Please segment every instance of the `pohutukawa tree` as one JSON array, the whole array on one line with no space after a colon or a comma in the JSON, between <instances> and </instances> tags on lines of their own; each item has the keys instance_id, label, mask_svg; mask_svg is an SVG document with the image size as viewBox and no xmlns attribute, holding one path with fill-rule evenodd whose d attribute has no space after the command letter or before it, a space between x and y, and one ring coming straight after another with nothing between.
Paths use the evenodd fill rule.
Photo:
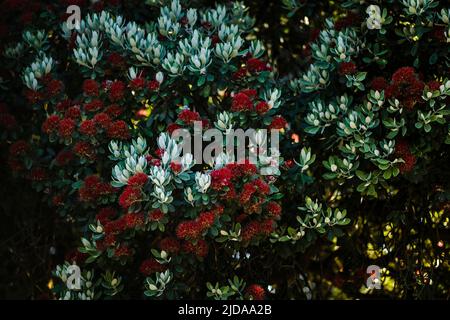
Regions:
<instances>
[{"instance_id":1,"label":"pohutukawa tree","mask_svg":"<svg viewBox=\"0 0 450 320\"><path fill-rule=\"evenodd\" d=\"M8 35L1 52L5 62L0 71L0 147L7 147L7 165L17 178L25 179L45 201L51 213L48 218L55 230L68 230L66 237L56 245L58 263L53 264L53 297L64 299L114 299L127 298L180 299L362 298L368 295L415 298L448 296L448 228L450 201L447 164L450 140L449 111L449 9L443 1L429 0L319 2L288 0L270 3L270 17L256 9L261 1L234 2L221 1L213 8L205 1L89 1L31 2L27 0L5 0L0 4L16 14L4 18L20 32L4 32L10 28L0 21L0 36ZM228 136L240 130L248 135L247 140L232 139L237 149L244 147L246 160L238 162L228 148ZM380 266L382 290L366 289L367 266ZM185 141L174 134L181 131L206 141L191 152L182 149ZM83 13L77 29L65 13L68 5L80 5ZM81 270L80 282L73 281L74 264ZM213 157L206 162L195 154L210 153ZM254 152L265 153L255 161L250 161ZM211 128L218 134L210 138Z\"/></svg>"}]
</instances>

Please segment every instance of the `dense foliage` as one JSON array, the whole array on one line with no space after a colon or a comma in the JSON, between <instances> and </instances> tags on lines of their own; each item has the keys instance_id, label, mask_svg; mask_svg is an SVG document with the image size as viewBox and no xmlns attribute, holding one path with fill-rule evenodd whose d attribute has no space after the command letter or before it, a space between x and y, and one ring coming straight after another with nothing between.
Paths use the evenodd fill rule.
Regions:
<instances>
[{"instance_id":1,"label":"dense foliage","mask_svg":"<svg viewBox=\"0 0 450 320\"><path fill-rule=\"evenodd\" d=\"M40 294L23 281L22 274L10 275L15 265L8 262L5 275L24 287L25 295L73 299L146 298L169 299L192 298L234 299L395 297L402 298L449 298L448 236L450 201L447 164L450 140L449 109L450 83L449 76L450 9L441 1L344 1L337 3L289 0L269 2L270 13L261 11L258 1L208 3L204 1L98 1L91 5L86 1L35 2L3 0L2 7L18 14L9 16L0 30L5 39L0 87L2 161L8 169L2 187L11 197L1 205L8 222L18 231L2 230L6 240L2 251L24 255L20 245L45 251L45 266L40 262L37 276ZM279 154L270 148L272 141L257 130L247 143L270 152L256 163L235 163L226 150L226 140L220 141L212 163L196 163L192 154L181 154L181 142L170 135L181 128L196 136L213 127L225 135L234 129L266 129L276 132L280 142ZM366 289L367 266L380 266L382 290ZM64 10L72 3L82 7L80 28L71 30ZM82 270L81 289L71 291L66 283L75 262ZM18 260L28 275L36 268L36 257ZM26 204L16 200L19 193L26 193ZM31 230L24 240L22 225ZM21 182L34 190L19 190Z\"/></svg>"}]
</instances>

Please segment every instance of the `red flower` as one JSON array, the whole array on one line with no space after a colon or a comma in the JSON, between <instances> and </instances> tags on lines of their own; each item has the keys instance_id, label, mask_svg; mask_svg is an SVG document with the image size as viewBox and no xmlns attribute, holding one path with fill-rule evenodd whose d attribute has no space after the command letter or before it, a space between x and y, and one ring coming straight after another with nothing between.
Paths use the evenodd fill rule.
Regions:
<instances>
[{"instance_id":1,"label":"red flower","mask_svg":"<svg viewBox=\"0 0 450 320\"><path fill-rule=\"evenodd\" d=\"M51 115L46 119L42 125L42 130L44 133L49 134L54 132L57 130L60 120L59 116L55 115Z\"/></svg>"},{"instance_id":2,"label":"red flower","mask_svg":"<svg viewBox=\"0 0 450 320\"><path fill-rule=\"evenodd\" d=\"M212 188L216 190L220 190L224 187L229 186L232 178L232 172L229 168L225 167L211 172Z\"/></svg>"},{"instance_id":3,"label":"red flower","mask_svg":"<svg viewBox=\"0 0 450 320\"><path fill-rule=\"evenodd\" d=\"M117 211L114 208L110 207L105 207L100 210L96 216L96 220L97 220L104 226L109 222L112 220L110 219L117 215Z\"/></svg>"},{"instance_id":4,"label":"red flower","mask_svg":"<svg viewBox=\"0 0 450 320\"><path fill-rule=\"evenodd\" d=\"M414 107L417 102L422 102L421 97L424 87L424 83L418 79L418 77L415 73L414 68L410 67L402 67L395 72L392 77L392 84L386 88L385 92L386 98L394 97L398 99L403 106L410 110Z\"/></svg>"},{"instance_id":5,"label":"red flower","mask_svg":"<svg viewBox=\"0 0 450 320\"><path fill-rule=\"evenodd\" d=\"M381 91L385 89L388 85L388 84L385 78L383 77L375 77L371 82L370 87L374 90Z\"/></svg>"},{"instance_id":6,"label":"red flower","mask_svg":"<svg viewBox=\"0 0 450 320\"><path fill-rule=\"evenodd\" d=\"M117 118L119 116L123 113L123 109L118 105L116 104L112 104L106 108L105 113L109 115L113 118Z\"/></svg>"},{"instance_id":7,"label":"red flower","mask_svg":"<svg viewBox=\"0 0 450 320\"><path fill-rule=\"evenodd\" d=\"M269 111L270 107L268 103L264 101L262 101L258 103L255 108L256 112L262 115Z\"/></svg>"},{"instance_id":8,"label":"red flower","mask_svg":"<svg viewBox=\"0 0 450 320\"><path fill-rule=\"evenodd\" d=\"M94 147L89 143L85 141L78 141L73 148L74 153L80 157L89 160L94 160L96 155Z\"/></svg>"},{"instance_id":9,"label":"red flower","mask_svg":"<svg viewBox=\"0 0 450 320\"><path fill-rule=\"evenodd\" d=\"M69 118L65 118L59 122L58 131L59 136L63 138L70 138L72 135L75 129L75 121Z\"/></svg>"},{"instance_id":10,"label":"red flower","mask_svg":"<svg viewBox=\"0 0 450 320\"><path fill-rule=\"evenodd\" d=\"M247 68L245 67L241 67L239 70L234 73L232 77L234 78L232 79L238 80L244 78L247 74Z\"/></svg>"},{"instance_id":11,"label":"red flower","mask_svg":"<svg viewBox=\"0 0 450 320\"><path fill-rule=\"evenodd\" d=\"M130 86L132 90L138 91L142 89L146 86L146 81L144 78L140 77L136 77L130 81Z\"/></svg>"},{"instance_id":12,"label":"red flower","mask_svg":"<svg viewBox=\"0 0 450 320\"><path fill-rule=\"evenodd\" d=\"M165 251L168 253L173 254L177 254L180 250L180 244L178 240L174 238L170 237L166 237L161 240L159 244L160 249Z\"/></svg>"},{"instance_id":13,"label":"red flower","mask_svg":"<svg viewBox=\"0 0 450 320\"><path fill-rule=\"evenodd\" d=\"M85 178L83 182L83 186L79 189L79 196L81 201L88 202L94 201L97 197L97 190L98 186L102 183L100 178L96 175L90 175Z\"/></svg>"},{"instance_id":14,"label":"red flower","mask_svg":"<svg viewBox=\"0 0 450 320\"><path fill-rule=\"evenodd\" d=\"M129 229L133 229L137 227L142 226L144 223L144 217L142 213L128 213L121 217L121 220L123 220L124 226L125 228Z\"/></svg>"},{"instance_id":15,"label":"red flower","mask_svg":"<svg viewBox=\"0 0 450 320\"><path fill-rule=\"evenodd\" d=\"M270 67L267 66L267 64L259 59L255 58L251 58L247 60L246 64L248 71L252 73L255 72L260 72L268 70L270 70Z\"/></svg>"},{"instance_id":16,"label":"red flower","mask_svg":"<svg viewBox=\"0 0 450 320\"><path fill-rule=\"evenodd\" d=\"M24 140L19 140L17 141L9 147L9 154L14 157L22 156L26 154L29 151L30 147L28 143Z\"/></svg>"},{"instance_id":17,"label":"red flower","mask_svg":"<svg viewBox=\"0 0 450 320\"><path fill-rule=\"evenodd\" d=\"M246 242L252 240L260 231L260 226L258 222L256 221L252 221L250 222L242 228L242 240Z\"/></svg>"},{"instance_id":18,"label":"red flower","mask_svg":"<svg viewBox=\"0 0 450 320\"><path fill-rule=\"evenodd\" d=\"M32 104L39 102L43 98L41 93L37 91L33 90L26 90L25 94L27 98L28 101Z\"/></svg>"},{"instance_id":19,"label":"red flower","mask_svg":"<svg viewBox=\"0 0 450 320\"><path fill-rule=\"evenodd\" d=\"M435 81L431 81L427 83L428 90L431 91L435 91L440 90L441 83L439 81L433 80Z\"/></svg>"},{"instance_id":20,"label":"red flower","mask_svg":"<svg viewBox=\"0 0 450 320\"><path fill-rule=\"evenodd\" d=\"M399 68L392 76L392 81L395 82L408 82L412 81L416 79L415 73L415 69L412 67L401 67L403 68Z\"/></svg>"},{"instance_id":21,"label":"red flower","mask_svg":"<svg viewBox=\"0 0 450 320\"><path fill-rule=\"evenodd\" d=\"M252 175L256 173L257 169L255 164L250 163L247 161L244 163L239 165L240 170L243 175Z\"/></svg>"},{"instance_id":22,"label":"red flower","mask_svg":"<svg viewBox=\"0 0 450 320\"><path fill-rule=\"evenodd\" d=\"M213 224L215 219L215 213L213 212L202 212L196 220L197 223L200 229L203 230L209 229Z\"/></svg>"},{"instance_id":23,"label":"red flower","mask_svg":"<svg viewBox=\"0 0 450 320\"><path fill-rule=\"evenodd\" d=\"M94 120L90 119L91 120L86 120L82 122L79 128L79 132L84 135L89 136L93 136L96 134L97 128L96 124Z\"/></svg>"},{"instance_id":24,"label":"red flower","mask_svg":"<svg viewBox=\"0 0 450 320\"><path fill-rule=\"evenodd\" d=\"M128 181L128 185L131 187L137 188L141 188L145 185L148 180L148 176L144 173L136 173L136 174L129 178Z\"/></svg>"},{"instance_id":25,"label":"red flower","mask_svg":"<svg viewBox=\"0 0 450 320\"><path fill-rule=\"evenodd\" d=\"M259 285L255 284L251 284L253 285L248 286L246 290L246 294L252 297L254 301L255 300L264 300L265 298L265 291L263 287Z\"/></svg>"},{"instance_id":26,"label":"red flower","mask_svg":"<svg viewBox=\"0 0 450 320\"><path fill-rule=\"evenodd\" d=\"M142 262L139 269L142 274L146 276L148 276L154 273L158 272L162 272L166 270L167 268L166 266L159 263L156 259L152 258L151 258Z\"/></svg>"},{"instance_id":27,"label":"red flower","mask_svg":"<svg viewBox=\"0 0 450 320\"><path fill-rule=\"evenodd\" d=\"M175 173L179 173L181 171L182 167L183 166L179 163L171 161L170 166L171 170Z\"/></svg>"},{"instance_id":28,"label":"red flower","mask_svg":"<svg viewBox=\"0 0 450 320\"><path fill-rule=\"evenodd\" d=\"M72 102L68 99L66 99L60 102L56 105L56 110L60 112L62 112L67 109L72 105Z\"/></svg>"},{"instance_id":29,"label":"red flower","mask_svg":"<svg viewBox=\"0 0 450 320\"><path fill-rule=\"evenodd\" d=\"M231 110L235 112L240 111L248 111L252 109L253 107L253 103L248 95L242 92L235 94L232 101L232 103Z\"/></svg>"},{"instance_id":30,"label":"red flower","mask_svg":"<svg viewBox=\"0 0 450 320\"><path fill-rule=\"evenodd\" d=\"M117 80L112 83L109 89L109 99L113 102L120 100L124 97L125 91L125 84L121 81Z\"/></svg>"},{"instance_id":31,"label":"red flower","mask_svg":"<svg viewBox=\"0 0 450 320\"><path fill-rule=\"evenodd\" d=\"M273 201L272 201L267 204L267 211L271 216L278 217L281 215L281 206L277 203Z\"/></svg>"},{"instance_id":32,"label":"red flower","mask_svg":"<svg viewBox=\"0 0 450 320\"><path fill-rule=\"evenodd\" d=\"M85 95L90 96L98 96L99 92L99 85L95 80L91 79L88 79L84 81L83 86L83 91Z\"/></svg>"},{"instance_id":33,"label":"red flower","mask_svg":"<svg viewBox=\"0 0 450 320\"><path fill-rule=\"evenodd\" d=\"M178 116L178 119L182 121L186 124L192 124L196 121L200 121L200 116L198 112L195 112L188 109L183 109Z\"/></svg>"},{"instance_id":34,"label":"red flower","mask_svg":"<svg viewBox=\"0 0 450 320\"><path fill-rule=\"evenodd\" d=\"M398 140L396 143L395 151L395 155L403 159L404 163L399 164L399 169L401 173L406 173L411 172L414 168L417 161L416 157L411 153L409 145L406 141L402 140Z\"/></svg>"},{"instance_id":35,"label":"red flower","mask_svg":"<svg viewBox=\"0 0 450 320\"><path fill-rule=\"evenodd\" d=\"M169 134L171 134L176 130L181 128L180 126L175 123L172 123L168 125L166 129L167 130Z\"/></svg>"},{"instance_id":36,"label":"red flower","mask_svg":"<svg viewBox=\"0 0 450 320\"><path fill-rule=\"evenodd\" d=\"M116 257L122 257L131 255L132 253L131 249L127 246L123 245L116 249L115 248L114 255Z\"/></svg>"},{"instance_id":37,"label":"red flower","mask_svg":"<svg viewBox=\"0 0 450 320\"><path fill-rule=\"evenodd\" d=\"M160 84L159 82L155 80L151 80L148 84L148 87L149 91L157 91L159 88Z\"/></svg>"},{"instance_id":38,"label":"red flower","mask_svg":"<svg viewBox=\"0 0 450 320\"><path fill-rule=\"evenodd\" d=\"M357 69L356 65L352 62L342 62L341 64L340 62L338 73L342 75L351 75L355 73L356 73Z\"/></svg>"},{"instance_id":39,"label":"red flower","mask_svg":"<svg viewBox=\"0 0 450 320\"><path fill-rule=\"evenodd\" d=\"M65 117L68 118L72 118L70 119L76 120L80 118L81 116L81 111L79 106L73 106L69 108L68 108L65 113Z\"/></svg>"},{"instance_id":40,"label":"red flower","mask_svg":"<svg viewBox=\"0 0 450 320\"><path fill-rule=\"evenodd\" d=\"M103 108L103 103L101 100L97 99L92 101L91 102L84 105L84 108L86 112L96 112Z\"/></svg>"},{"instance_id":41,"label":"red flower","mask_svg":"<svg viewBox=\"0 0 450 320\"><path fill-rule=\"evenodd\" d=\"M116 139L127 139L130 137L130 133L128 127L128 125L122 120L118 120L114 122L107 128L107 134L109 138Z\"/></svg>"},{"instance_id":42,"label":"red flower","mask_svg":"<svg viewBox=\"0 0 450 320\"><path fill-rule=\"evenodd\" d=\"M53 97L60 93L62 91L63 87L63 83L59 80L54 79L47 83L46 89L48 97Z\"/></svg>"},{"instance_id":43,"label":"red flower","mask_svg":"<svg viewBox=\"0 0 450 320\"><path fill-rule=\"evenodd\" d=\"M253 183L249 182L250 183L246 183L243 187L243 190L240 196L240 199L239 199L242 204L248 203L250 200L252 196L256 191L256 188Z\"/></svg>"},{"instance_id":44,"label":"red flower","mask_svg":"<svg viewBox=\"0 0 450 320\"><path fill-rule=\"evenodd\" d=\"M269 130L272 129L282 129L286 127L287 125L287 121L281 116L275 116L272 120L272 121L268 128Z\"/></svg>"},{"instance_id":45,"label":"red flower","mask_svg":"<svg viewBox=\"0 0 450 320\"><path fill-rule=\"evenodd\" d=\"M100 114L96 114L93 119L97 125L101 127L104 131L105 130L111 125L111 118L105 113L98 113Z\"/></svg>"},{"instance_id":46,"label":"red flower","mask_svg":"<svg viewBox=\"0 0 450 320\"><path fill-rule=\"evenodd\" d=\"M270 190L270 188L268 184L261 179L260 178L253 181L254 184L263 195L265 195L269 194Z\"/></svg>"},{"instance_id":47,"label":"red flower","mask_svg":"<svg viewBox=\"0 0 450 320\"><path fill-rule=\"evenodd\" d=\"M194 239L198 238L201 232L201 229L200 229L198 224L194 221L184 221L179 224L176 230L176 234L178 238L183 239Z\"/></svg>"},{"instance_id":48,"label":"red flower","mask_svg":"<svg viewBox=\"0 0 450 320\"><path fill-rule=\"evenodd\" d=\"M159 221L164 218L164 214L161 210L157 209L149 213L149 219L152 221Z\"/></svg>"},{"instance_id":49,"label":"red flower","mask_svg":"<svg viewBox=\"0 0 450 320\"><path fill-rule=\"evenodd\" d=\"M192 243L189 241L184 242L183 245L183 249L186 253L190 253L194 254L199 257L206 257L208 253L208 246L205 240L201 239L199 240L198 240L196 244Z\"/></svg>"},{"instance_id":50,"label":"red flower","mask_svg":"<svg viewBox=\"0 0 450 320\"><path fill-rule=\"evenodd\" d=\"M119 205L125 209L127 209L133 205L133 204L142 200L142 193L140 189L132 188L134 187L127 186L122 193L119 198Z\"/></svg>"}]
</instances>

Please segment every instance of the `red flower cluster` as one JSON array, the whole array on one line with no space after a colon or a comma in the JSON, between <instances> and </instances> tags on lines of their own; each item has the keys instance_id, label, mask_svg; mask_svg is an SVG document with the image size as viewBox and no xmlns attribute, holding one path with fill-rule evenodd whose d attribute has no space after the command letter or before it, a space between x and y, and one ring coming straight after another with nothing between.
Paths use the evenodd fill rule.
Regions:
<instances>
[{"instance_id":1,"label":"red flower cluster","mask_svg":"<svg viewBox=\"0 0 450 320\"><path fill-rule=\"evenodd\" d=\"M180 172L182 168L182 167L181 163L176 162L172 161L170 164L170 167L172 171L176 174Z\"/></svg>"},{"instance_id":2,"label":"red flower cluster","mask_svg":"<svg viewBox=\"0 0 450 320\"><path fill-rule=\"evenodd\" d=\"M178 118L180 120L185 124L188 125L192 124L196 121L200 121L201 119L199 113L197 112L192 111L188 109L184 109L179 113Z\"/></svg>"},{"instance_id":3,"label":"red flower cluster","mask_svg":"<svg viewBox=\"0 0 450 320\"><path fill-rule=\"evenodd\" d=\"M128 246L124 245L120 245L119 247L114 250L114 256L118 258L122 257L126 257L132 255L132 251Z\"/></svg>"},{"instance_id":4,"label":"red flower cluster","mask_svg":"<svg viewBox=\"0 0 450 320\"><path fill-rule=\"evenodd\" d=\"M164 214L161 210L157 209L149 213L149 217L150 221L159 221L164 218Z\"/></svg>"},{"instance_id":5,"label":"red flower cluster","mask_svg":"<svg viewBox=\"0 0 450 320\"><path fill-rule=\"evenodd\" d=\"M233 177L233 172L227 167L223 167L225 168L218 169L211 172L211 181L212 181L211 185L213 189L217 190L221 190L225 187L229 187L231 183L231 181Z\"/></svg>"},{"instance_id":6,"label":"red flower cluster","mask_svg":"<svg viewBox=\"0 0 450 320\"><path fill-rule=\"evenodd\" d=\"M386 98L397 98L403 106L410 110L413 109L417 102L421 102L421 97L425 84L419 80L414 68L410 67L402 67L397 70L392 76L391 83L385 90L385 94Z\"/></svg>"},{"instance_id":7,"label":"red flower cluster","mask_svg":"<svg viewBox=\"0 0 450 320\"><path fill-rule=\"evenodd\" d=\"M144 78L140 77L136 77L130 81L129 85L132 90L139 91L145 88L146 84L146 80Z\"/></svg>"},{"instance_id":8,"label":"red flower cluster","mask_svg":"<svg viewBox=\"0 0 450 320\"><path fill-rule=\"evenodd\" d=\"M136 174L129 178L128 181L128 185L135 188L140 188L144 186L148 180L148 176L144 173L136 173Z\"/></svg>"},{"instance_id":9,"label":"red flower cluster","mask_svg":"<svg viewBox=\"0 0 450 320\"><path fill-rule=\"evenodd\" d=\"M154 273L159 272L163 272L168 268L160 263L155 259L153 257L142 262L139 269L142 274L146 276L148 276Z\"/></svg>"},{"instance_id":10,"label":"red flower cluster","mask_svg":"<svg viewBox=\"0 0 450 320\"><path fill-rule=\"evenodd\" d=\"M374 90L380 91L385 90L388 85L388 83L384 77L375 77L371 82L370 87Z\"/></svg>"},{"instance_id":11,"label":"red flower cluster","mask_svg":"<svg viewBox=\"0 0 450 320\"><path fill-rule=\"evenodd\" d=\"M74 153L81 158L86 160L91 161L95 160L96 156L96 154L94 146L88 142L84 141L79 141L74 145L73 150Z\"/></svg>"},{"instance_id":12,"label":"red flower cluster","mask_svg":"<svg viewBox=\"0 0 450 320\"><path fill-rule=\"evenodd\" d=\"M272 69L270 65L259 59L250 56L245 62L245 65L240 68L239 70L234 73L233 78L237 80L240 79L244 78L247 76L257 75L259 73L265 71L271 71Z\"/></svg>"},{"instance_id":13,"label":"red flower cluster","mask_svg":"<svg viewBox=\"0 0 450 320\"><path fill-rule=\"evenodd\" d=\"M271 124L268 127L269 130L274 129L278 129L276 130L283 129L287 126L287 121L281 116L275 116L272 120Z\"/></svg>"},{"instance_id":14,"label":"red flower cluster","mask_svg":"<svg viewBox=\"0 0 450 320\"><path fill-rule=\"evenodd\" d=\"M352 62L351 61L349 62L343 62L339 64L338 73L342 75L351 75L356 73L357 69L356 65Z\"/></svg>"},{"instance_id":15,"label":"red flower cluster","mask_svg":"<svg viewBox=\"0 0 450 320\"><path fill-rule=\"evenodd\" d=\"M152 81L149 81L148 86L149 91L154 91L158 90L160 85L158 81L154 80L150 80Z\"/></svg>"},{"instance_id":16,"label":"red flower cluster","mask_svg":"<svg viewBox=\"0 0 450 320\"><path fill-rule=\"evenodd\" d=\"M88 79L84 81L83 86L83 91L85 95L90 96L98 96L99 94L99 85L95 80L91 79Z\"/></svg>"},{"instance_id":17,"label":"red flower cluster","mask_svg":"<svg viewBox=\"0 0 450 320\"><path fill-rule=\"evenodd\" d=\"M241 92L234 95L232 102L231 110L235 112L242 111L251 111L253 108L253 103L251 97L246 94Z\"/></svg>"},{"instance_id":18,"label":"red flower cluster","mask_svg":"<svg viewBox=\"0 0 450 320\"><path fill-rule=\"evenodd\" d=\"M176 230L176 234L178 238L183 239L191 239L189 240L197 239L201 236L204 231L207 230L214 224L215 218L223 212L223 208L219 207L209 211L203 212L194 220L187 221L181 222L178 226Z\"/></svg>"},{"instance_id":19,"label":"red flower cluster","mask_svg":"<svg viewBox=\"0 0 450 320\"><path fill-rule=\"evenodd\" d=\"M109 88L109 97L110 101L114 102L123 99L125 94L125 88L126 88L125 84L121 81L119 81L117 80L112 83Z\"/></svg>"},{"instance_id":20,"label":"red flower cluster","mask_svg":"<svg viewBox=\"0 0 450 320\"><path fill-rule=\"evenodd\" d=\"M265 291L263 287L259 285L255 284L251 284L253 285L248 286L246 290L246 294L252 297L254 301L255 300L264 300L265 298Z\"/></svg>"},{"instance_id":21,"label":"red flower cluster","mask_svg":"<svg viewBox=\"0 0 450 320\"><path fill-rule=\"evenodd\" d=\"M417 161L416 157L411 153L409 145L406 141L402 140L397 140L395 150L395 155L403 159L405 163L401 163L399 167L401 173L407 173L413 170Z\"/></svg>"},{"instance_id":22,"label":"red flower cluster","mask_svg":"<svg viewBox=\"0 0 450 320\"><path fill-rule=\"evenodd\" d=\"M247 242L252 240L253 239L258 236L266 236L270 234L270 233L274 231L274 220L268 219L267 220L259 221L251 221L245 225L242 229L242 240Z\"/></svg>"},{"instance_id":23,"label":"red flower cluster","mask_svg":"<svg viewBox=\"0 0 450 320\"><path fill-rule=\"evenodd\" d=\"M81 110L79 106L72 106L67 109L64 116L67 118L74 119L72 120L77 120L81 118Z\"/></svg>"},{"instance_id":24,"label":"red flower cluster","mask_svg":"<svg viewBox=\"0 0 450 320\"><path fill-rule=\"evenodd\" d=\"M174 123L172 123L168 125L166 129L169 134L171 134L176 130L181 128L178 124Z\"/></svg>"},{"instance_id":25,"label":"red flower cluster","mask_svg":"<svg viewBox=\"0 0 450 320\"><path fill-rule=\"evenodd\" d=\"M168 237L164 238L160 241L159 246L160 249L165 251L170 254L178 254L181 248L181 246L178 240L172 237Z\"/></svg>"},{"instance_id":26,"label":"red flower cluster","mask_svg":"<svg viewBox=\"0 0 450 320\"><path fill-rule=\"evenodd\" d=\"M99 99L95 99L90 102L85 104L84 106L84 110L87 112L96 112L103 108L103 102L100 100Z\"/></svg>"},{"instance_id":27,"label":"red flower cluster","mask_svg":"<svg viewBox=\"0 0 450 320\"><path fill-rule=\"evenodd\" d=\"M60 121L58 127L58 134L61 138L65 139L69 139L72 135L74 133L76 124L75 121L70 118L65 118Z\"/></svg>"},{"instance_id":28,"label":"red flower cluster","mask_svg":"<svg viewBox=\"0 0 450 320\"><path fill-rule=\"evenodd\" d=\"M106 207L101 209L100 210L96 216L96 220L97 220L103 225L105 225L112 220L112 218L116 216L117 215L117 211L114 208L110 207Z\"/></svg>"},{"instance_id":29,"label":"red flower cluster","mask_svg":"<svg viewBox=\"0 0 450 320\"><path fill-rule=\"evenodd\" d=\"M118 120L113 122L108 126L107 130L107 134L109 138L114 139L128 139L130 136L130 134L128 126L126 122L122 120Z\"/></svg>"},{"instance_id":30,"label":"red flower cluster","mask_svg":"<svg viewBox=\"0 0 450 320\"><path fill-rule=\"evenodd\" d=\"M127 186L120 196L119 199L119 205L125 209L127 209L133 205L134 204L141 201L142 199L142 192L139 188L135 188L130 186Z\"/></svg>"},{"instance_id":31,"label":"red flower cluster","mask_svg":"<svg viewBox=\"0 0 450 320\"><path fill-rule=\"evenodd\" d=\"M79 197L82 202L92 203L103 197L107 197L115 193L117 190L108 183L102 181L100 177L96 175L92 175L85 178L83 185L79 190Z\"/></svg>"},{"instance_id":32,"label":"red flower cluster","mask_svg":"<svg viewBox=\"0 0 450 320\"><path fill-rule=\"evenodd\" d=\"M205 240L201 239L197 241L195 242L197 243L193 243L189 241L187 241L183 242L183 252L193 254L199 257L206 257L209 251L207 242Z\"/></svg>"},{"instance_id":33,"label":"red flower cluster","mask_svg":"<svg viewBox=\"0 0 450 320\"><path fill-rule=\"evenodd\" d=\"M79 131L82 134L91 137L95 136L97 132L97 127L96 122L92 119L87 119L89 120L85 120L80 124Z\"/></svg>"},{"instance_id":34,"label":"red flower cluster","mask_svg":"<svg viewBox=\"0 0 450 320\"><path fill-rule=\"evenodd\" d=\"M122 208L127 209L133 205L133 204L142 200L142 189L148 180L148 176L143 173L138 173L129 178L128 184L119 198L119 203Z\"/></svg>"},{"instance_id":35,"label":"red flower cluster","mask_svg":"<svg viewBox=\"0 0 450 320\"><path fill-rule=\"evenodd\" d=\"M266 208L268 213L275 218L280 217L282 208L281 207L277 202L272 201L268 203Z\"/></svg>"}]
</instances>

